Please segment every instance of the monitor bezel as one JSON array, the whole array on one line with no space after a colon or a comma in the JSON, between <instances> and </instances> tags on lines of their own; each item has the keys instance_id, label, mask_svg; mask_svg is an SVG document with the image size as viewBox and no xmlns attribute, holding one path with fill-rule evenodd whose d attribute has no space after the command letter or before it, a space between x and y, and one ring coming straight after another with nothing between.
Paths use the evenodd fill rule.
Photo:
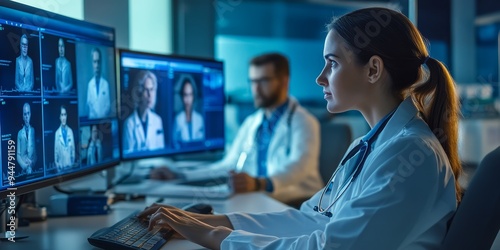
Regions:
<instances>
[{"instance_id":1,"label":"monitor bezel","mask_svg":"<svg viewBox=\"0 0 500 250\"><path fill-rule=\"evenodd\" d=\"M115 160L94 166L80 169L76 172L70 172L57 176L52 176L45 179L38 180L15 187L0 190L0 199L4 199L12 196L17 196L38 190L39 189L57 184L82 177L117 166L121 163L121 151L120 156ZM11 1L0 2L1 7L7 8L33 15L41 17L69 23L75 25L82 25L88 28L104 30L112 34L113 50L115 53L114 59L114 64L115 76L116 74L116 67L117 63L116 58L116 37L115 28L94 23L65 16L52 12L27 5ZM115 107L118 111L118 102L115 100ZM118 90L115 89L117 97L119 95Z\"/></svg>"},{"instance_id":2,"label":"monitor bezel","mask_svg":"<svg viewBox=\"0 0 500 250\"><path fill-rule=\"evenodd\" d=\"M146 159L166 157L174 159L178 158L183 159L189 159L205 158L211 158L205 156L206 154L219 155L225 151L226 137L224 132L224 144L221 148L208 149L204 149L193 151L177 153L164 153L153 155L140 156L124 157L123 150L122 136L123 132L123 121L127 117L119 117L119 141L121 161L123 162L140 160L141 159ZM141 51L123 48L117 48L116 58L117 64L116 63L117 71L116 69L117 77L117 92L120 97L117 98L119 111L121 109L121 59L123 53L128 53L147 56L152 56L163 57L167 59L194 60L205 62L220 63L223 73L225 70L223 61L212 58L191 56L186 55L157 53L151 52ZM222 87L224 95L223 105L226 106L227 102L227 96L225 92L226 81L224 73L224 82ZM225 108L223 111L224 123L225 128Z\"/></svg>"}]
</instances>

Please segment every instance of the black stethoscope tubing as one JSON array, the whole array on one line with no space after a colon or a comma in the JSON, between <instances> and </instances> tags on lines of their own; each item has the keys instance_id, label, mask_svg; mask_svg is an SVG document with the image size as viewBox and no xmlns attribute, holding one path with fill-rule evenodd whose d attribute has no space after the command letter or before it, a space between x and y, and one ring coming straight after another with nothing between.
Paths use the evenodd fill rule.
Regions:
<instances>
[{"instance_id":1,"label":"black stethoscope tubing","mask_svg":"<svg viewBox=\"0 0 500 250\"><path fill-rule=\"evenodd\" d=\"M328 217L332 217L332 213L329 211L333 206L340 198L348 188L355 180L361 172L363 168L364 163L367 158L371 148L371 144L375 141L377 137L383 130L395 111L393 111L387 116L381 125L377 129L373 135L366 141L361 140L360 144L359 144L349 151L349 153L345 156L341 162L341 167L336 169L332 175L324 188L318 201L317 206L314 206L313 210ZM329 189L330 185L333 185L332 182L340 168L344 167L346 162L351 159L359 152L364 148L364 151L362 157L351 176L348 180L347 184L342 184L341 188L333 201L324 209L321 206L322 201L324 196Z\"/></svg>"}]
</instances>

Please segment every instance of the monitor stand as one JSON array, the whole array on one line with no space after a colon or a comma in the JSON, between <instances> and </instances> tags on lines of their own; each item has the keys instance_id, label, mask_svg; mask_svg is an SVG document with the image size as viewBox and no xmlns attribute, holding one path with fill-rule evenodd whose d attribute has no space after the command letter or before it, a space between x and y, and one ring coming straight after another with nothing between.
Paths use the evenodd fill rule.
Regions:
<instances>
[{"instance_id":1,"label":"monitor stand","mask_svg":"<svg viewBox=\"0 0 500 250\"><path fill-rule=\"evenodd\" d=\"M22 224L18 224L22 226L25 224L30 222L43 221L47 219L47 208L38 204L36 197L35 192L29 192L31 193L24 194L19 208L18 214L20 219L22 219Z\"/></svg>"}]
</instances>

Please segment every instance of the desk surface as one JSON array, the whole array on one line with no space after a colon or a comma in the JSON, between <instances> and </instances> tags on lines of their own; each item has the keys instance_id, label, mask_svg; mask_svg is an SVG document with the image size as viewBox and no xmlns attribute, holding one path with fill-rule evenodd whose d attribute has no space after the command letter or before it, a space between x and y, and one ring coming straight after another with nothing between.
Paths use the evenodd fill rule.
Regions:
<instances>
[{"instance_id":1,"label":"desk surface","mask_svg":"<svg viewBox=\"0 0 500 250\"><path fill-rule=\"evenodd\" d=\"M83 216L50 218L46 221L42 222L33 223L28 227L20 227L16 232L16 236L29 235L29 238L18 241L14 243L8 242L0 242L0 248L4 250L19 249L45 249L49 250L68 249L97 249L88 243L87 237L96 231L101 228L110 226L137 210L140 210L157 200L159 198L147 198L146 200L129 202L119 202L111 206L113 210L109 215L89 216ZM222 213L239 211L244 212L265 212L280 211L289 207L261 193L251 193L247 194L236 195L226 200L200 200L200 198L187 199L165 198L162 203L180 206L191 203L203 202L212 204L216 213ZM187 241L174 239L168 242L162 249L203 249L201 246Z\"/></svg>"}]
</instances>

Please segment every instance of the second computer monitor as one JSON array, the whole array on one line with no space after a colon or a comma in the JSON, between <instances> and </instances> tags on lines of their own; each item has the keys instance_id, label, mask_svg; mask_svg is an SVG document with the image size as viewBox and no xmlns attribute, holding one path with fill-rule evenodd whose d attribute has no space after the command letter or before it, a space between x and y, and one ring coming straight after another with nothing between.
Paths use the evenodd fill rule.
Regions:
<instances>
[{"instance_id":1,"label":"second computer monitor","mask_svg":"<svg viewBox=\"0 0 500 250\"><path fill-rule=\"evenodd\" d=\"M119 50L120 74L120 89L121 147L123 159L127 160L132 159L224 149L224 107L225 103L223 63L219 61L197 58L180 57L138 52L127 50Z\"/></svg>"}]
</instances>

